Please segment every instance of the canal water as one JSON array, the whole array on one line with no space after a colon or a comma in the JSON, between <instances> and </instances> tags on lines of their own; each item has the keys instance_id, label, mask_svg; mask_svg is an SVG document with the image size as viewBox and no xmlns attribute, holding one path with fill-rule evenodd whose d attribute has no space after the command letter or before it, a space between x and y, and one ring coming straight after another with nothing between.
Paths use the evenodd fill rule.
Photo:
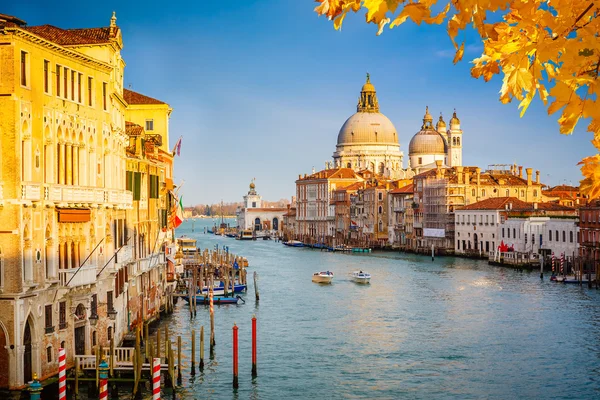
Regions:
<instances>
[{"instance_id":1,"label":"canal water","mask_svg":"<svg viewBox=\"0 0 600 400\"><path fill-rule=\"evenodd\" d=\"M180 399L275 399L290 398L315 399L362 398L395 399L481 398L582 399L600 398L600 293L595 290L553 283L546 278L541 282L538 271L530 273L490 266L486 262L456 258L436 258L387 252L367 254L339 254L299 248L289 248L273 241L241 241L203 233L206 226L212 226L213 220L194 220L185 222L177 231L177 236L184 234L198 239L198 247L205 248L228 246L230 252L248 257L250 282L254 270L259 274L260 302L256 305L251 281L244 305L215 307L216 335L216 352L214 360L208 360L204 373L190 377L189 357L183 360L183 383L177 392ZM207 334L210 326L208 307L199 306L196 318L190 321L188 304L180 300L173 314L162 321L168 325L171 338L181 334L188 356L192 328L198 334L203 324ZM240 328L239 390L232 389L232 327L234 323ZM258 321L258 378L251 379L251 318L255 314ZM312 273L328 269L336 274L332 285L321 285L310 282ZM359 268L372 274L371 285L357 285L348 276Z\"/></svg>"}]
</instances>

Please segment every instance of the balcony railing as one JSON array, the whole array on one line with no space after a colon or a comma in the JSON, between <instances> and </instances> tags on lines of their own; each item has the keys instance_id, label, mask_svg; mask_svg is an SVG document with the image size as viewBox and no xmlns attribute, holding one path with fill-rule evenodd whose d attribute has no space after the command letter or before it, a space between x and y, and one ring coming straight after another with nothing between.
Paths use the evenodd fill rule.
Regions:
<instances>
[{"instance_id":1,"label":"balcony railing","mask_svg":"<svg viewBox=\"0 0 600 400\"><path fill-rule=\"evenodd\" d=\"M94 284L96 281L96 265L87 265L80 268L62 269L59 270L59 276L60 282L62 286L67 286L71 288L81 286Z\"/></svg>"},{"instance_id":2,"label":"balcony railing","mask_svg":"<svg viewBox=\"0 0 600 400\"><path fill-rule=\"evenodd\" d=\"M133 260L133 246L131 245L125 245L120 249L116 255L115 259L115 263L121 264L125 264Z\"/></svg>"},{"instance_id":3,"label":"balcony railing","mask_svg":"<svg viewBox=\"0 0 600 400\"><path fill-rule=\"evenodd\" d=\"M114 206L120 206L126 208L132 207L133 201L132 191L80 186L76 186L53 184L47 184L43 185L43 194L42 191L42 185L38 184L22 184L22 199L35 201L42 200L57 202L80 203L108 203Z\"/></svg>"}]
</instances>

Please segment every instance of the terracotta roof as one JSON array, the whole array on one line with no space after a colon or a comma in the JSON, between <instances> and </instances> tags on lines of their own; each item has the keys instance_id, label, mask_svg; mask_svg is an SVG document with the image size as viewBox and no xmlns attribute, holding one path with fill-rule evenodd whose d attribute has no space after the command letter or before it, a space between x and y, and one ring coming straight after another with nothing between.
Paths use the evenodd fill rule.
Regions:
<instances>
[{"instance_id":1,"label":"terracotta roof","mask_svg":"<svg viewBox=\"0 0 600 400\"><path fill-rule=\"evenodd\" d=\"M144 133L144 128L141 126L132 122L128 121L126 121L126 134L130 136L139 136Z\"/></svg>"},{"instance_id":2,"label":"terracotta roof","mask_svg":"<svg viewBox=\"0 0 600 400\"><path fill-rule=\"evenodd\" d=\"M525 202L514 197L498 197L496 198L490 198L456 209L459 210L504 210L508 204L511 212L528 211L534 211L535 209L534 203ZM537 203L537 210L550 211L574 211L574 208L563 206L554 202L547 202L543 203Z\"/></svg>"},{"instance_id":3,"label":"terracotta roof","mask_svg":"<svg viewBox=\"0 0 600 400\"><path fill-rule=\"evenodd\" d=\"M63 46L78 45L101 44L109 43L111 39L115 38L119 28L117 27L90 28L76 29L63 29L48 24L46 25L24 27L24 29L47 40Z\"/></svg>"},{"instance_id":4,"label":"terracotta roof","mask_svg":"<svg viewBox=\"0 0 600 400\"><path fill-rule=\"evenodd\" d=\"M414 185L412 184L410 184L403 187L392 190L390 193L395 194L412 194L414 191Z\"/></svg>"},{"instance_id":5,"label":"terracotta roof","mask_svg":"<svg viewBox=\"0 0 600 400\"><path fill-rule=\"evenodd\" d=\"M9 15L0 13L0 21L6 21L7 25L13 26L22 25L26 25L26 22L16 17Z\"/></svg>"},{"instance_id":6,"label":"terracotta roof","mask_svg":"<svg viewBox=\"0 0 600 400\"><path fill-rule=\"evenodd\" d=\"M167 104L161 101L147 96L133 91L128 89L123 89L123 96L125 100L128 104L135 105L161 104Z\"/></svg>"},{"instance_id":7,"label":"terracotta roof","mask_svg":"<svg viewBox=\"0 0 600 400\"><path fill-rule=\"evenodd\" d=\"M302 177L298 180L319 179L359 179L353 169L347 168L335 168L333 169L327 169L319 171L305 177Z\"/></svg>"},{"instance_id":8,"label":"terracotta roof","mask_svg":"<svg viewBox=\"0 0 600 400\"><path fill-rule=\"evenodd\" d=\"M527 186L527 179L524 179L512 174L504 173L480 172L480 186ZM462 181L465 185L470 182L470 184L476 184L477 176L477 167L463 167ZM442 168L442 178L448 179L448 182L452 184L458 184L459 180L459 175L456 170L456 166L449 168ZM413 177L418 179L435 178L437 174L437 170L435 168L423 172ZM469 182L465 182L465 172L469 172ZM534 181L532 181L532 186L541 186L541 184Z\"/></svg>"},{"instance_id":9,"label":"terracotta roof","mask_svg":"<svg viewBox=\"0 0 600 400\"><path fill-rule=\"evenodd\" d=\"M547 192L563 191L564 192L579 192L579 187L572 186L568 185L559 185L548 189Z\"/></svg>"}]
</instances>

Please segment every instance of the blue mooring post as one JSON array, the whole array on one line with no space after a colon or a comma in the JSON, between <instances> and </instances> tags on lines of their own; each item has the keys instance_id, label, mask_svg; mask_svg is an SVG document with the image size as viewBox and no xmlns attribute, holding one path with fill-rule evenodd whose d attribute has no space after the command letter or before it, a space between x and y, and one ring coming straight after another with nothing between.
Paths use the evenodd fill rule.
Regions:
<instances>
[{"instance_id":1,"label":"blue mooring post","mask_svg":"<svg viewBox=\"0 0 600 400\"><path fill-rule=\"evenodd\" d=\"M41 383L39 382L37 378L37 374L33 373L33 381L29 384L30 400L40 400L41 396L42 388L43 390Z\"/></svg>"}]
</instances>

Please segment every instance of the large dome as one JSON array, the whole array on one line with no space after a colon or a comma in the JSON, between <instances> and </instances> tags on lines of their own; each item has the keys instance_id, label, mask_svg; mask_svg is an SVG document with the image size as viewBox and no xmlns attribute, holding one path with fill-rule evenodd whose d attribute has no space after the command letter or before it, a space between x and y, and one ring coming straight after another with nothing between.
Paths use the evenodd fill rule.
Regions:
<instances>
[{"instance_id":1,"label":"large dome","mask_svg":"<svg viewBox=\"0 0 600 400\"><path fill-rule=\"evenodd\" d=\"M390 120L384 115L378 112L357 112L346 120L339 132L337 143L338 145L349 144L367 143L371 144L388 144L399 145L396 129Z\"/></svg>"},{"instance_id":2,"label":"large dome","mask_svg":"<svg viewBox=\"0 0 600 400\"><path fill-rule=\"evenodd\" d=\"M414 135L409 144L409 154L414 155L418 154L435 155L441 154L442 155L447 153L447 144L445 140L437 131L428 129L429 130L423 130Z\"/></svg>"}]
</instances>

